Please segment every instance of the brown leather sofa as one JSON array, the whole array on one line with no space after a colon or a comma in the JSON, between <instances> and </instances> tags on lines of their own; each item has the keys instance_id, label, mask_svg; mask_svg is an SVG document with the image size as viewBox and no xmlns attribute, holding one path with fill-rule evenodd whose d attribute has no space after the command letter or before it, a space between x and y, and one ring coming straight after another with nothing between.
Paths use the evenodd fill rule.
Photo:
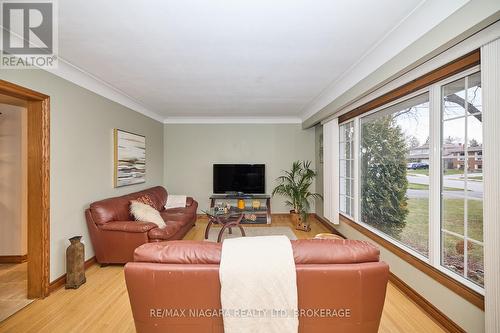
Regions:
<instances>
[{"instance_id":1,"label":"brown leather sofa","mask_svg":"<svg viewBox=\"0 0 500 333\"><path fill-rule=\"evenodd\" d=\"M126 263L133 260L134 250L139 246L146 243L182 239L189 230L195 225L198 204L193 198L187 197L186 208L164 209L168 194L164 187L159 186L122 196L105 199L92 203L85 213L87 223L97 262L101 264L120 263ZM146 194L150 197L166 223L166 227L160 229L155 223L135 221L129 211L130 201Z\"/></svg>"},{"instance_id":2,"label":"brown leather sofa","mask_svg":"<svg viewBox=\"0 0 500 333\"><path fill-rule=\"evenodd\" d=\"M221 244L195 241L174 241L170 242L141 245L135 250L134 262L129 262L125 267L125 277L137 332L216 333L224 333L222 316L190 316L190 310L213 310L217 312L221 308L220 295L219 267L221 252ZM305 315L299 317L299 333L360 332L358 333L377 332L384 304L389 268L386 263L379 261L379 250L368 242L349 240L321 240L316 239L291 241L296 265L299 310L303 310ZM321 314L320 309L337 310L337 316Z\"/></svg>"}]
</instances>

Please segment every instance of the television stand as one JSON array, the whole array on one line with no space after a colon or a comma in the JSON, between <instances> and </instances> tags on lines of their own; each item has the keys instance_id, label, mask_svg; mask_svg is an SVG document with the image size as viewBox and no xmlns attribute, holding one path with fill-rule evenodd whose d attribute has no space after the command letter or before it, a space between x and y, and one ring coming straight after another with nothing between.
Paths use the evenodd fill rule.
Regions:
<instances>
[{"instance_id":1,"label":"television stand","mask_svg":"<svg viewBox=\"0 0 500 333\"><path fill-rule=\"evenodd\" d=\"M229 204L234 207L238 207L238 200L244 200L245 202L244 217L241 223L244 224L271 224L271 209L270 196L263 194L242 194L233 193L229 194L213 194L210 198L210 208L214 207L217 205ZM253 208L252 204L254 200L260 201L260 208Z\"/></svg>"}]
</instances>

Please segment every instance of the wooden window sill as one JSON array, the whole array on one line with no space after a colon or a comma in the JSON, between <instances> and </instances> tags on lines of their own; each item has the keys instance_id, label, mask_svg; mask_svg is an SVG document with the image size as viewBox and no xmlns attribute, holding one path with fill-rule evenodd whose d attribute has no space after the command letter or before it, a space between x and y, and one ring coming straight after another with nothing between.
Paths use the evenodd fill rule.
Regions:
<instances>
[{"instance_id":1,"label":"wooden window sill","mask_svg":"<svg viewBox=\"0 0 500 333\"><path fill-rule=\"evenodd\" d=\"M449 289L484 311L484 296L472 289L464 285L436 268L407 252L394 244L383 238L347 217L341 214L339 214L340 221L355 229L364 235L407 262L419 270Z\"/></svg>"}]
</instances>

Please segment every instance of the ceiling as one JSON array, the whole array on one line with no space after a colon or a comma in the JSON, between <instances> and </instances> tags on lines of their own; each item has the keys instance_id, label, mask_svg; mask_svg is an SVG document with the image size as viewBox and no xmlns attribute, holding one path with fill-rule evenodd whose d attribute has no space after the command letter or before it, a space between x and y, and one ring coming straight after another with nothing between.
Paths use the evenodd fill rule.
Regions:
<instances>
[{"instance_id":1,"label":"ceiling","mask_svg":"<svg viewBox=\"0 0 500 333\"><path fill-rule=\"evenodd\" d=\"M264 118L301 119L309 106L327 87L345 77L362 60L369 61L371 52L422 4L422 0L277 1L261 0L221 1L200 1L74 0L59 2L59 56L83 73L132 101L157 119L169 121L169 119Z\"/></svg>"}]
</instances>

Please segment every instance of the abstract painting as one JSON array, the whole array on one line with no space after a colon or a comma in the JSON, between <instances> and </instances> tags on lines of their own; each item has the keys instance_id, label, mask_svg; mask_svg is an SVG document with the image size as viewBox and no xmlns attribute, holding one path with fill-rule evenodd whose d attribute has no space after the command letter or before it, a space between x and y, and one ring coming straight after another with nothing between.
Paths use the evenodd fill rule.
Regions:
<instances>
[{"instance_id":1,"label":"abstract painting","mask_svg":"<svg viewBox=\"0 0 500 333\"><path fill-rule=\"evenodd\" d=\"M139 135L117 129L114 129L114 186L118 187L142 183L146 182L146 140L144 136Z\"/></svg>"}]
</instances>

